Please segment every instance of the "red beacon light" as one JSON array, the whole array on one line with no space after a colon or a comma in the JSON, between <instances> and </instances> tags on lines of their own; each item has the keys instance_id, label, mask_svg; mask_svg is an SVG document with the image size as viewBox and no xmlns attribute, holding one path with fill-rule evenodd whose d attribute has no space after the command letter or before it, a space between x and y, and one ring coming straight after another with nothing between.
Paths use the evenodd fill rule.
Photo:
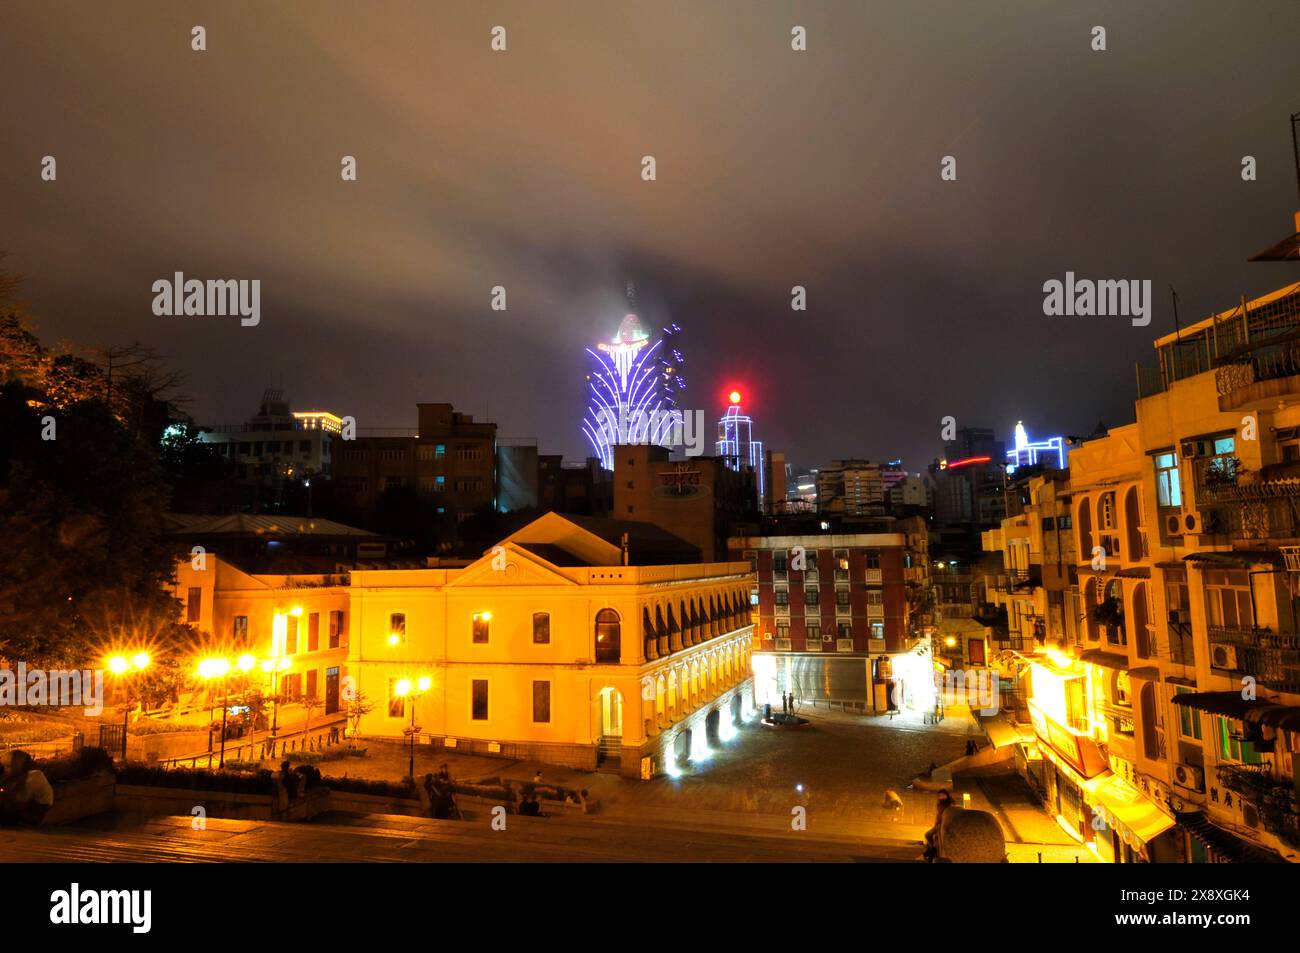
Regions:
<instances>
[{"instance_id":1,"label":"red beacon light","mask_svg":"<svg viewBox=\"0 0 1300 953\"><path fill-rule=\"evenodd\" d=\"M737 406L741 401L742 394L737 390L732 390L729 395L730 403Z\"/></svg>"}]
</instances>

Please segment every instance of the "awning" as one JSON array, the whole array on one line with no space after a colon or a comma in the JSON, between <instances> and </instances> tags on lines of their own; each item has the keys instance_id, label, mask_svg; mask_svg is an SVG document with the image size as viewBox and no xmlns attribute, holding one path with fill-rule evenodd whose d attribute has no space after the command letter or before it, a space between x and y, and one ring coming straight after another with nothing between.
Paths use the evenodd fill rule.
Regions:
<instances>
[{"instance_id":1,"label":"awning","mask_svg":"<svg viewBox=\"0 0 1300 953\"><path fill-rule=\"evenodd\" d=\"M1134 567L1126 567L1119 570L1115 575L1119 577L1130 578L1138 578L1149 579L1151 575L1150 567L1144 567L1136 566Z\"/></svg>"},{"instance_id":2,"label":"awning","mask_svg":"<svg viewBox=\"0 0 1300 953\"><path fill-rule=\"evenodd\" d=\"M1275 852L1250 843L1212 823L1203 812L1181 812L1176 814L1177 823L1219 854L1234 862L1251 863L1285 863L1284 859Z\"/></svg>"},{"instance_id":3,"label":"awning","mask_svg":"<svg viewBox=\"0 0 1300 953\"><path fill-rule=\"evenodd\" d=\"M1127 670L1129 666L1129 660L1127 656L1107 652L1100 650L1087 650L1080 653L1079 660L1083 662L1121 671Z\"/></svg>"},{"instance_id":4,"label":"awning","mask_svg":"<svg viewBox=\"0 0 1300 953\"><path fill-rule=\"evenodd\" d=\"M1282 705L1262 699L1242 699L1240 691L1219 691L1175 694L1172 699L1174 704L1213 714L1224 716L1240 721L1248 721L1294 732L1300 731L1300 707Z\"/></svg>"},{"instance_id":5,"label":"awning","mask_svg":"<svg viewBox=\"0 0 1300 953\"><path fill-rule=\"evenodd\" d=\"M1249 568L1260 563L1277 564L1280 558L1277 554L1270 552L1197 552L1183 557L1183 561L1208 566L1221 566L1227 568Z\"/></svg>"},{"instance_id":6,"label":"awning","mask_svg":"<svg viewBox=\"0 0 1300 953\"><path fill-rule=\"evenodd\" d=\"M989 716L982 716L976 712L975 718L985 732L995 750L1019 743L1023 741L1031 741L1035 738L1031 731L1027 736L1009 722L1003 713Z\"/></svg>"},{"instance_id":7,"label":"awning","mask_svg":"<svg viewBox=\"0 0 1300 953\"><path fill-rule=\"evenodd\" d=\"M1159 681L1160 677L1160 672L1157 666L1145 666L1129 670L1129 674L1130 678L1140 679L1144 681Z\"/></svg>"},{"instance_id":8,"label":"awning","mask_svg":"<svg viewBox=\"0 0 1300 953\"><path fill-rule=\"evenodd\" d=\"M1092 779L1084 786L1085 799L1106 821L1114 829L1120 832L1122 838L1133 847L1130 836L1145 844L1174 826L1175 820L1163 812L1149 799L1120 776L1108 773Z\"/></svg>"}]
</instances>

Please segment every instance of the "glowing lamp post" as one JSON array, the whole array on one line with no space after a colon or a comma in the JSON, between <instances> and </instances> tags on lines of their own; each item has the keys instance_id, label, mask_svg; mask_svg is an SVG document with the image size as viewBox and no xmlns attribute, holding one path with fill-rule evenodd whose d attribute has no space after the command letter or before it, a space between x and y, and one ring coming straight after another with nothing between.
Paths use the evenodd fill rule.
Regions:
<instances>
[{"instance_id":1,"label":"glowing lamp post","mask_svg":"<svg viewBox=\"0 0 1300 953\"><path fill-rule=\"evenodd\" d=\"M129 658L124 655L116 654L107 659L107 667L110 673L121 680L133 675L137 676L149 666L151 659L148 653L142 651L134 654ZM126 699L124 706L121 758L125 761L127 753L127 734L132 703L130 698L129 683L126 683Z\"/></svg>"},{"instance_id":2,"label":"glowing lamp post","mask_svg":"<svg viewBox=\"0 0 1300 953\"><path fill-rule=\"evenodd\" d=\"M221 679L223 698L222 703L223 713L221 725L219 768L224 767L224 754L227 726L228 698L228 683L227 678L231 668L230 662L223 658L207 658L200 661L198 669L198 675L207 682L217 679Z\"/></svg>"},{"instance_id":3,"label":"glowing lamp post","mask_svg":"<svg viewBox=\"0 0 1300 953\"><path fill-rule=\"evenodd\" d=\"M414 784L414 754L415 738L420 728L415 723L415 700L427 693L431 686L431 678L427 676L420 676L414 684L407 678L403 678L397 681L394 686L394 693L405 700L410 698L411 718L410 726L405 733L410 737L410 750L408 772Z\"/></svg>"}]
</instances>

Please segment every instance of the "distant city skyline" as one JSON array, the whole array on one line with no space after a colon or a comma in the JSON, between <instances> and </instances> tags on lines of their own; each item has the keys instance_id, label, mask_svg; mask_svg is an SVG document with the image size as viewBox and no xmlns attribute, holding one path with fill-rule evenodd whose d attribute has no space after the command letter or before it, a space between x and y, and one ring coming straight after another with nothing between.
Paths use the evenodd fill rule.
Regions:
<instances>
[{"instance_id":1,"label":"distant city skyline","mask_svg":"<svg viewBox=\"0 0 1300 953\"><path fill-rule=\"evenodd\" d=\"M904 6L828 2L798 13L808 50L792 52L788 5L755 1L741 18L721 7L632 3L590 8L558 32L548 11L509 4L498 14L394 2L380 19L344 4L203 10L208 49L190 50L194 11L165 6L138 15L57 1L12 7L0 48L11 68L0 104L25 121L0 153L7 267L28 276L21 292L45 337L97 345L143 341L184 371L198 421L240 420L272 380L302 405L354 415L361 427L401 426L417 401L444 401L574 460L584 457L583 347L610 334L628 278L636 281L647 328L678 322L689 331L691 406L720 413L727 388L739 384L769 446L809 465L850 454L920 466L938 451L941 418L1005 430L1021 419L1032 432L1084 434L1134 419L1134 362L1151 360L1154 339L1173 330L1170 285L1178 290L1183 325L1286 283L1289 267L1245 260L1290 231L1296 199L1288 115L1295 110L1291 40L1300 24L1296 3L1154 2L1096 12L1109 31L1106 52L1090 49L1091 21L1067 6L1008 1L994 18L965 2L937 2L920 18ZM1066 275L1150 282L1150 326L1119 318L1044 315L1043 284ZM261 282L258 321L154 314L154 283L174 276ZM495 16L511 28L508 53L488 48ZM43 156L58 159L57 181L41 179ZM807 310L791 310L793 287L806 289ZM655 181L641 179L644 156L658 160ZM1244 156L1257 162L1257 180L1242 180ZM343 157L355 158L355 180L340 178ZM506 291L506 310L493 310L494 288ZM940 178L952 156L956 179Z\"/></svg>"}]
</instances>

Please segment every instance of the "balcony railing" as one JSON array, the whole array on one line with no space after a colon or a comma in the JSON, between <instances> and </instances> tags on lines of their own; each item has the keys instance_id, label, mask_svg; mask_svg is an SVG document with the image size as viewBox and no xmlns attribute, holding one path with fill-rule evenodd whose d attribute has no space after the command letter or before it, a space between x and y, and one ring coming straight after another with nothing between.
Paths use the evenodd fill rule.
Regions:
<instances>
[{"instance_id":1,"label":"balcony railing","mask_svg":"<svg viewBox=\"0 0 1300 953\"><path fill-rule=\"evenodd\" d=\"M1217 626L1211 626L1206 628L1210 645L1225 645L1234 647L1237 658L1235 670L1254 677L1258 683L1275 690L1300 694L1300 634L1287 632L1275 633L1267 629Z\"/></svg>"}]
</instances>

